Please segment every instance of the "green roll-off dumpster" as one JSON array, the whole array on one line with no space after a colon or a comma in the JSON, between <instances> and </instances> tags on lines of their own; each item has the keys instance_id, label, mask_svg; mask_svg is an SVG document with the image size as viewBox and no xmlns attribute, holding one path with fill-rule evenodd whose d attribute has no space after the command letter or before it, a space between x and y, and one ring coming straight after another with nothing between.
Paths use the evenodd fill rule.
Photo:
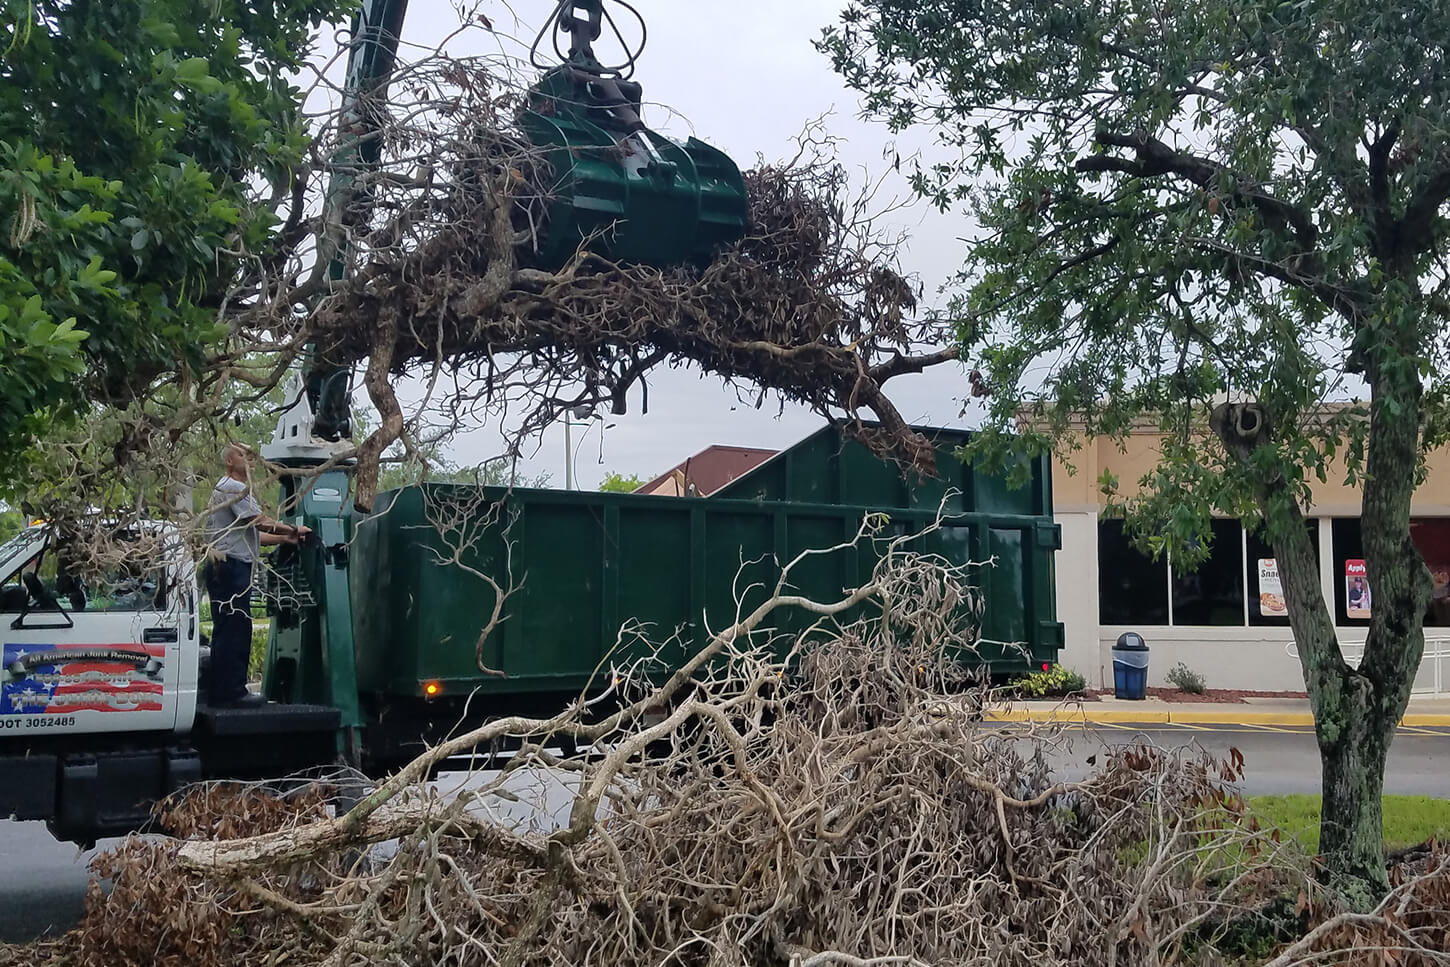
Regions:
<instances>
[{"instance_id":1,"label":"green roll-off dumpster","mask_svg":"<svg viewBox=\"0 0 1450 967\"><path fill-rule=\"evenodd\" d=\"M778 561L851 539L867 512L886 511L895 533L913 533L932 523L945 499L943 527L926 539L926 548L959 562L995 559L995 566L978 569L985 602L980 653L996 673L1010 673L1055 660L1064 636L1055 613L1053 553L1060 545L1060 530L1052 519L1050 469L1045 459L1033 463L1028 484L1016 490L963 464L954 453L967 437L962 431L922 428L937 444L940 479L913 481L828 426L705 498L560 491L487 489L438 483L380 495L375 513L356 527L351 574L359 693L373 708L418 699L472 696L487 709L554 713L563 694L576 694L611 664L620 668L646 652L641 637L620 632L628 622L656 641L677 638L659 657L667 669L736 617L733 587L774 583ZM876 560L863 547L814 558L794 576L799 592L827 601L864 582ZM479 641L497 596L491 583L511 591L495 630ZM759 586L745 597L746 610L767 593Z\"/></svg>"}]
</instances>

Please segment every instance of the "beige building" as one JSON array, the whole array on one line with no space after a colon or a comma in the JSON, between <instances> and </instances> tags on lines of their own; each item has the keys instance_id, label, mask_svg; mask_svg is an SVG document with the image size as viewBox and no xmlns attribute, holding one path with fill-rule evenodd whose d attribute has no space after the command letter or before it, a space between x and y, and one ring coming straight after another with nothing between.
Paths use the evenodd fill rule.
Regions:
<instances>
[{"instance_id":1,"label":"beige building","mask_svg":"<svg viewBox=\"0 0 1450 967\"><path fill-rule=\"evenodd\" d=\"M1129 546L1119 521L1104 518L1099 474L1109 470L1128 494L1157 465L1162 437L1154 431L1131 435L1123 449L1113 440L1094 439L1070 456L1071 470L1060 460L1053 463L1054 508L1064 536L1058 559L1058 609L1067 631L1062 661L1102 687L1112 686L1111 647L1123 631L1138 631L1150 645L1150 685L1164 685L1166 672L1178 661L1204 675L1210 687L1270 690L1302 690L1303 680L1270 549L1232 518L1214 521L1212 557L1193 574L1177 574L1170 560L1154 560ZM1307 516L1318 555L1321 584L1347 658L1354 664L1360 659L1374 596L1363 572L1359 490L1346 483L1343 466L1335 466L1324 484L1316 484ZM1433 453L1426 482L1419 488L1413 506L1413 535L1435 578L1435 599L1426 620L1426 655L1414 687L1421 693L1450 692L1450 466L1450 449Z\"/></svg>"}]
</instances>

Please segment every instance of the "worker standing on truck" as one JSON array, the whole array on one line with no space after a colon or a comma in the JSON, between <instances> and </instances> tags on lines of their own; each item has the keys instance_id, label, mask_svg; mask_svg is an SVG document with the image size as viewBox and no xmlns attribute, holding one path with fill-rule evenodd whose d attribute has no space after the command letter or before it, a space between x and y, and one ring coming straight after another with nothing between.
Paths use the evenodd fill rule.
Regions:
<instances>
[{"instance_id":1,"label":"worker standing on truck","mask_svg":"<svg viewBox=\"0 0 1450 967\"><path fill-rule=\"evenodd\" d=\"M226 472L214 488L208 510L207 527L208 544L204 577L211 603L213 627L209 673L206 684L210 706L264 705L265 697L251 693L246 687L252 628L251 597L254 566L259 560L261 544L297 543L311 528L283 523L265 515L250 489L252 450L243 444L231 443L222 450L222 459Z\"/></svg>"}]
</instances>

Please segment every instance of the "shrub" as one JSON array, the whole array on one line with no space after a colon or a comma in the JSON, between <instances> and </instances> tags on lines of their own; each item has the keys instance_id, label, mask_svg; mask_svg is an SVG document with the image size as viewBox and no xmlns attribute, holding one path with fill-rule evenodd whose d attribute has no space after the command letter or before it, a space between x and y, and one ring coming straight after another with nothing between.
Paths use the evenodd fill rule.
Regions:
<instances>
[{"instance_id":1,"label":"shrub","mask_svg":"<svg viewBox=\"0 0 1450 967\"><path fill-rule=\"evenodd\" d=\"M269 624L254 623L252 630L249 664L249 679L259 679L265 659L269 634Z\"/></svg>"},{"instance_id":2,"label":"shrub","mask_svg":"<svg viewBox=\"0 0 1450 967\"><path fill-rule=\"evenodd\" d=\"M1050 670L1034 672L1016 680L1011 684L1025 697L1060 697L1086 690L1086 681L1082 675L1055 663Z\"/></svg>"},{"instance_id":3,"label":"shrub","mask_svg":"<svg viewBox=\"0 0 1450 967\"><path fill-rule=\"evenodd\" d=\"M1180 662L1173 666L1167 674L1167 680L1181 691L1192 694L1203 694L1206 690L1206 683L1204 677L1188 668L1184 663Z\"/></svg>"}]
</instances>

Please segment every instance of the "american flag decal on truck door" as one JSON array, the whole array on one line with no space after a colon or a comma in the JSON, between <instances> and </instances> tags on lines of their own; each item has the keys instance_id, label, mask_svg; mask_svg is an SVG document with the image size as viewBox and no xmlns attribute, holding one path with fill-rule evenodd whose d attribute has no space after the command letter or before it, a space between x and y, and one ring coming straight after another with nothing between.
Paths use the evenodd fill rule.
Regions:
<instances>
[{"instance_id":1,"label":"american flag decal on truck door","mask_svg":"<svg viewBox=\"0 0 1450 967\"><path fill-rule=\"evenodd\" d=\"M0 657L0 715L70 714L80 711L118 712L161 711L162 704L165 645L84 643L46 644L40 643L6 644Z\"/></svg>"}]
</instances>

